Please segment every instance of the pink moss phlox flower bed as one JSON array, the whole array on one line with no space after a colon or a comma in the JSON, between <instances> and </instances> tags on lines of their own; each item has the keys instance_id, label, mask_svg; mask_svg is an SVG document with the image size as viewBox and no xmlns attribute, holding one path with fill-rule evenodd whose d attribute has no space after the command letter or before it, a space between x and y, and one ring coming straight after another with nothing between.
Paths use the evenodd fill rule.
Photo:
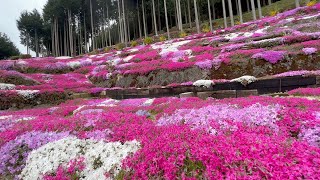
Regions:
<instances>
[{"instance_id":1,"label":"pink moss phlox flower bed","mask_svg":"<svg viewBox=\"0 0 320 180\"><path fill-rule=\"evenodd\" d=\"M279 61L280 61L284 58L285 54L285 52L283 51L266 51L264 52L258 53L253 55L252 58L257 59L263 59L271 63L271 64L275 64Z\"/></svg>"},{"instance_id":2,"label":"pink moss phlox flower bed","mask_svg":"<svg viewBox=\"0 0 320 180\"><path fill-rule=\"evenodd\" d=\"M58 106L16 111L0 111L0 154L2 158L0 165L0 177L45 177L49 179L56 177L71 177L75 175L87 177L94 173L102 179L109 177L117 177L119 171L114 171L111 167L119 165L106 161L101 157L120 159L112 162L121 164L121 174L127 179L173 179L177 177L185 178L218 179L230 178L245 179L277 178L282 179L297 179L301 178L312 179L319 177L320 153L319 133L320 113L320 102L299 98L248 97L244 98L217 100L213 99L203 100L196 98L184 98L132 99L120 101L108 99L84 100L80 99L69 101ZM38 158L40 154L47 159L45 163ZM94 154L90 155L90 148L95 148ZM116 155L123 152L133 152L125 155ZM32 170L33 165L37 165L41 168ZM111 150L116 147L120 150L115 152ZM79 146L84 148L78 152ZM69 146L76 149L68 150ZM100 149L106 152L100 154ZM109 156L104 157L107 151Z\"/></svg>"},{"instance_id":3,"label":"pink moss phlox flower bed","mask_svg":"<svg viewBox=\"0 0 320 180\"><path fill-rule=\"evenodd\" d=\"M318 49L314 48L310 47L312 48L303 48L302 51L307 55L311 55L316 53L318 51L316 50Z\"/></svg>"},{"instance_id":4,"label":"pink moss phlox flower bed","mask_svg":"<svg viewBox=\"0 0 320 180\"><path fill-rule=\"evenodd\" d=\"M298 88L300 89L296 89L288 92L288 94L293 95L308 96L320 96L320 88Z\"/></svg>"},{"instance_id":5,"label":"pink moss phlox flower bed","mask_svg":"<svg viewBox=\"0 0 320 180\"><path fill-rule=\"evenodd\" d=\"M73 58L65 57L56 58L52 57L18 60L13 61L7 60L0 62L0 70L10 71L14 70L22 73L14 75L23 78L32 78L38 74L44 73L49 74L60 74L79 73L83 75L80 79L79 83L87 83L82 78L87 78L94 82L99 82L114 79L118 76L127 75L146 75L151 72L160 70L173 71L178 71L194 67L197 67L204 70L209 70L213 69L218 71L222 64L230 65L233 61L244 60L255 60L262 59L272 64L280 63L284 59L288 60L287 56L300 54L307 55L316 55L320 47L320 32L307 32L302 29L312 27L312 20L319 18L320 14L318 10L319 3L311 7L302 7L281 13L273 17L267 17L225 29L219 29L211 33L197 34L193 34L184 38L180 38L148 45L140 45L136 47L129 47L122 50L111 50L105 53L101 52L94 55L86 55ZM270 29L274 26L276 26L275 30ZM96 69L100 66L103 69ZM67 89L73 89L68 86ZM70 86L78 86L75 84ZM291 25L295 23L298 25Z\"/></svg>"},{"instance_id":6,"label":"pink moss phlox flower bed","mask_svg":"<svg viewBox=\"0 0 320 180\"><path fill-rule=\"evenodd\" d=\"M320 70L309 71L307 70L301 70L299 71L290 71L274 75L272 76L275 77L283 77L298 76L306 76L311 75L320 76Z\"/></svg>"},{"instance_id":7,"label":"pink moss phlox flower bed","mask_svg":"<svg viewBox=\"0 0 320 180\"><path fill-rule=\"evenodd\" d=\"M320 175L320 101L307 99L300 97L280 98L251 96L247 98L227 99L220 100L214 99L203 100L196 98L146 98L121 100L107 99L74 99L52 107L42 106L32 109L0 111L0 179L76 179L80 177L87 179L317 179ZM267 17L210 33L192 34L186 37L147 45L141 45L120 50L101 51L97 54L74 57L53 57L0 61L0 102L4 109L10 108L13 103L18 109L22 103L37 105L43 101L49 102L61 99L66 100L69 94L86 92L97 96L103 91L123 90L117 84L106 89L103 83L117 80L124 76L148 75L151 71L180 71L191 68L207 72L215 72L234 63L265 63L270 67L299 56L310 59L318 57L320 46L320 32L311 32L304 30L313 28L312 21L320 18L320 4L310 7L302 7L281 13L273 17ZM274 75L271 77L306 76L320 76L319 70L299 70ZM300 88L287 93L294 96L320 96L320 88ZM195 82L186 79L184 83L170 82L167 87L193 86ZM232 82L228 79L214 79L212 80L199 80L211 84ZM150 88L164 88L156 84Z\"/></svg>"}]
</instances>

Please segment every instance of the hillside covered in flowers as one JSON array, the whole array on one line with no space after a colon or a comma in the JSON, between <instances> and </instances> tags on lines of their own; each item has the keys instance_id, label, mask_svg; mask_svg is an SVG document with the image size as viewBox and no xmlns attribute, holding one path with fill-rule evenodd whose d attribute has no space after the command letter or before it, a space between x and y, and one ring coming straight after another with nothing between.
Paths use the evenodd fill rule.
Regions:
<instances>
[{"instance_id":1,"label":"hillside covered in flowers","mask_svg":"<svg viewBox=\"0 0 320 180\"><path fill-rule=\"evenodd\" d=\"M181 38L124 48L113 47L78 57L53 57L0 61L0 179L43 179L47 180L90 179L314 179L320 178L320 87L301 88L287 92L287 97L255 96L223 99L188 97L143 98L119 100L108 98L70 98L73 94L84 93L95 95L107 90L132 89L171 86L213 86L217 83L238 82L244 86L259 79L263 79L296 76L320 76L320 4L302 7L258 20L204 34L194 34Z\"/></svg>"}]
</instances>

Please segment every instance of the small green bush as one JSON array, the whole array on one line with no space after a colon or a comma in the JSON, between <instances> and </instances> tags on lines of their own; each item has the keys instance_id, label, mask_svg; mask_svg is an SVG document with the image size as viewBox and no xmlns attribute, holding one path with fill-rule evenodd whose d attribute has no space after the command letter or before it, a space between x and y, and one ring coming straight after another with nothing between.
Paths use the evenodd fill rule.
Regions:
<instances>
[{"instance_id":1,"label":"small green bush","mask_svg":"<svg viewBox=\"0 0 320 180\"><path fill-rule=\"evenodd\" d=\"M125 48L125 44L123 43L118 43L117 45L116 43L116 48L117 50L121 50Z\"/></svg>"},{"instance_id":2,"label":"small green bush","mask_svg":"<svg viewBox=\"0 0 320 180\"><path fill-rule=\"evenodd\" d=\"M159 40L162 42L167 40L168 39L164 36L161 36Z\"/></svg>"},{"instance_id":3,"label":"small green bush","mask_svg":"<svg viewBox=\"0 0 320 180\"><path fill-rule=\"evenodd\" d=\"M21 54L20 57L20 59L29 59L33 57L29 54Z\"/></svg>"},{"instance_id":4,"label":"small green bush","mask_svg":"<svg viewBox=\"0 0 320 180\"><path fill-rule=\"evenodd\" d=\"M180 32L179 35L180 38L183 38L187 36L187 33L183 32Z\"/></svg>"},{"instance_id":5,"label":"small green bush","mask_svg":"<svg viewBox=\"0 0 320 180\"><path fill-rule=\"evenodd\" d=\"M132 41L131 43L131 47L134 47L138 45L138 42L136 41Z\"/></svg>"},{"instance_id":6,"label":"small green bush","mask_svg":"<svg viewBox=\"0 0 320 180\"><path fill-rule=\"evenodd\" d=\"M210 28L208 23L207 23L203 25L202 30L203 33L207 33L210 32Z\"/></svg>"},{"instance_id":7,"label":"small green bush","mask_svg":"<svg viewBox=\"0 0 320 180\"><path fill-rule=\"evenodd\" d=\"M144 39L144 43L147 45L151 44L152 42L153 44L153 39L151 37L147 37Z\"/></svg>"},{"instance_id":8,"label":"small green bush","mask_svg":"<svg viewBox=\"0 0 320 180\"><path fill-rule=\"evenodd\" d=\"M106 47L105 49L104 47L104 52L108 53L112 48L110 47Z\"/></svg>"},{"instance_id":9,"label":"small green bush","mask_svg":"<svg viewBox=\"0 0 320 180\"><path fill-rule=\"evenodd\" d=\"M94 55L99 54L99 51L96 49L94 50L93 51L88 53L90 55Z\"/></svg>"},{"instance_id":10,"label":"small green bush","mask_svg":"<svg viewBox=\"0 0 320 180\"><path fill-rule=\"evenodd\" d=\"M21 57L19 56L11 56L10 59L13 60L17 60Z\"/></svg>"}]
</instances>

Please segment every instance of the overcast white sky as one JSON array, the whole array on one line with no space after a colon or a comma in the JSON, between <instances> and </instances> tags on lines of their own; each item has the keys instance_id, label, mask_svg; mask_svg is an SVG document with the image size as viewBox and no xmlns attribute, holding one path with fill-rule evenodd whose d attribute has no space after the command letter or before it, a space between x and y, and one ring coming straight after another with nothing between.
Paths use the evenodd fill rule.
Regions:
<instances>
[{"instance_id":1,"label":"overcast white sky","mask_svg":"<svg viewBox=\"0 0 320 180\"><path fill-rule=\"evenodd\" d=\"M0 32L6 33L18 48L19 49L21 53L26 53L26 47L20 44L19 32L16 25L16 21L20 15L20 14L23 10L27 10L30 11L36 8L38 11L42 13L43 6L44 6L47 1L48 0L0 0L1 5L0 6ZM34 55L34 53L31 54Z\"/></svg>"}]
</instances>

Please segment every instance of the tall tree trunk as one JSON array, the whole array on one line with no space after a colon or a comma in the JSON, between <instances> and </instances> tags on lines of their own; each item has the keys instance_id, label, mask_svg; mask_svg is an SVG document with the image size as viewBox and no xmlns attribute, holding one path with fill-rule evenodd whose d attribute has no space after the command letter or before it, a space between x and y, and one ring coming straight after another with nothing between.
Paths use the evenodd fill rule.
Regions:
<instances>
[{"instance_id":1,"label":"tall tree trunk","mask_svg":"<svg viewBox=\"0 0 320 180\"><path fill-rule=\"evenodd\" d=\"M154 32L155 31L154 26L154 18L152 12L150 13L151 17L151 32Z\"/></svg>"},{"instance_id":2,"label":"tall tree trunk","mask_svg":"<svg viewBox=\"0 0 320 180\"><path fill-rule=\"evenodd\" d=\"M91 23L92 37L91 36L92 40L91 38L92 42L93 48L92 50L95 50L96 49L95 44L94 28L93 21L93 13L92 4L92 0L90 0L90 7L91 19Z\"/></svg>"},{"instance_id":3,"label":"tall tree trunk","mask_svg":"<svg viewBox=\"0 0 320 180\"><path fill-rule=\"evenodd\" d=\"M236 3L236 15L239 15L239 9L238 6L239 8L238 1L237 0L235 1Z\"/></svg>"},{"instance_id":4,"label":"tall tree trunk","mask_svg":"<svg viewBox=\"0 0 320 180\"><path fill-rule=\"evenodd\" d=\"M116 29L117 27L117 32L115 32L117 38L118 37L117 41L118 39L117 43L121 42L120 33L120 24L118 25L117 25Z\"/></svg>"},{"instance_id":5,"label":"tall tree trunk","mask_svg":"<svg viewBox=\"0 0 320 180\"><path fill-rule=\"evenodd\" d=\"M268 0L268 5L271 5L272 1L270 0Z\"/></svg>"},{"instance_id":6,"label":"tall tree trunk","mask_svg":"<svg viewBox=\"0 0 320 180\"><path fill-rule=\"evenodd\" d=\"M188 14L189 24L190 30L192 28L191 15L190 4L190 0L187 0L188 10Z\"/></svg>"},{"instance_id":7,"label":"tall tree trunk","mask_svg":"<svg viewBox=\"0 0 320 180\"><path fill-rule=\"evenodd\" d=\"M54 39L54 19L53 22L51 24L51 52L52 56L55 56Z\"/></svg>"},{"instance_id":8,"label":"tall tree trunk","mask_svg":"<svg viewBox=\"0 0 320 180\"><path fill-rule=\"evenodd\" d=\"M215 5L215 1L213 0L211 0L211 4L213 17L213 20L216 20L216 16Z\"/></svg>"},{"instance_id":9,"label":"tall tree trunk","mask_svg":"<svg viewBox=\"0 0 320 180\"><path fill-rule=\"evenodd\" d=\"M178 29L182 32L183 31L182 26L182 24L181 19L182 21L181 17L180 4L180 0L176 0L176 9L178 21Z\"/></svg>"},{"instance_id":10,"label":"tall tree trunk","mask_svg":"<svg viewBox=\"0 0 320 180\"><path fill-rule=\"evenodd\" d=\"M146 22L145 16L145 13L144 0L142 0L142 5L143 19L144 33L146 39L147 36Z\"/></svg>"},{"instance_id":11,"label":"tall tree trunk","mask_svg":"<svg viewBox=\"0 0 320 180\"><path fill-rule=\"evenodd\" d=\"M128 42L132 41L131 40L131 36L130 25L130 21L127 15L126 20L128 21L127 24L127 32Z\"/></svg>"},{"instance_id":12,"label":"tall tree trunk","mask_svg":"<svg viewBox=\"0 0 320 180\"><path fill-rule=\"evenodd\" d=\"M59 42L58 29L58 18L56 18L55 27L55 42L56 52L56 56L60 56L59 51L59 45L58 40Z\"/></svg>"},{"instance_id":13,"label":"tall tree trunk","mask_svg":"<svg viewBox=\"0 0 320 180\"><path fill-rule=\"evenodd\" d=\"M262 17L261 3L260 0L257 0L258 12L260 20Z\"/></svg>"},{"instance_id":14,"label":"tall tree trunk","mask_svg":"<svg viewBox=\"0 0 320 180\"><path fill-rule=\"evenodd\" d=\"M158 21L159 31L161 31L162 27L161 29L161 24L160 11L160 5L159 0L157 0L158 14Z\"/></svg>"},{"instance_id":15,"label":"tall tree trunk","mask_svg":"<svg viewBox=\"0 0 320 180\"><path fill-rule=\"evenodd\" d=\"M249 13L250 11L250 4L249 0L246 0L247 10Z\"/></svg>"},{"instance_id":16,"label":"tall tree trunk","mask_svg":"<svg viewBox=\"0 0 320 180\"><path fill-rule=\"evenodd\" d=\"M63 26L64 30L64 34L63 38L64 46L63 44L64 50L64 56L67 56L67 46L66 43L67 45L67 41L66 38L67 40L67 35L66 30L67 32L66 23L65 21L64 23L64 28Z\"/></svg>"},{"instance_id":17,"label":"tall tree trunk","mask_svg":"<svg viewBox=\"0 0 320 180\"><path fill-rule=\"evenodd\" d=\"M155 35L158 36L157 25L156 16L155 9L155 5L154 0L152 0L153 12L154 25Z\"/></svg>"},{"instance_id":18,"label":"tall tree trunk","mask_svg":"<svg viewBox=\"0 0 320 180\"><path fill-rule=\"evenodd\" d=\"M211 14L211 10L210 6L211 8L210 4L210 0L207 0L208 6L209 20L210 27L210 31L213 32L212 21Z\"/></svg>"},{"instance_id":19,"label":"tall tree trunk","mask_svg":"<svg viewBox=\"0 0 320 180\"><path fill-rule=\"evenodd\" d=\"M222 0L222 6L223 12L224 24L224 28L227 28L227 20L226 13L225 0Z\"/></svg>"},{"instance_id":20,"label":"tall tree trunk","mask_svg":"<svg viewBox=\"0 0 320 180\"><path fill-rule=\"evenodd\" d=\"M197 3L197 7L198 17L199 27L201 24L201 20L200 9L201 11L199 4L200 3ZM201 27L200 26L200 28L201 28Z\"/></svg>"},{"instance_id":21,"label":"tall tree trunk","mask_svg":"<svg viewBox=\"0 0 320 180\"><path fill-rule=\"evenodd\" d=\"M180 22L179 20L180 24L180 29L182 33L183 30L183 25L182 18L181 5L181 0L178 0L178 6L179 12L179 16Z\"/></svg>"},{"instance_id":22,"label":"tall tree trunk","mask_svg":"<svg viewBox=\"0 0 320 180\"><path fill-rule=\"evenodd\" d=\"M170 39L170 35L168 23L167 11L166 0L164 0L164 3L165 15L166 27L168 39Z\"/></svg>"},{"instance_id":23,"label":"tall tree trunk","mask_svg":"<svg viewBox=\"0 0 320 180\"><path fill-rule=\"evenodd\" d=\"M83 45L82 32L82 28L81 19L81 15L79 15L79 44L80 54L83 54L83 48L82 43Z\"/></svg>"},{"instance_id":24,"label":"tall tree trunk","mask_svg":"<svg viewBox=\"0 0 320 180\"><path fill-rule=\"evenodd\" d=\"M183 4L184 5L183 10L184 8L184 16L185 24L189 23L188 22L187 10L187 6L185 1Z\"/></svg>"},{"instance_id":25,"label":"tall tree trunk","mask_svg":"<svg viewBox=\"0 0 320 180\"><path fill-rule=\"evenodd\" d=\"M177 11L177 2L178 1L174 0L174 11L175 23L178 28L179 25L178 20L177 16L178 17L177 13L176 9Z\"/></svg>"},{"instance_id":26,"label":"tall tree trunk","mask_svg":"<svg viewBox=\"0 0 320 180\"><path fill-rule=\"evenodd\" d=\"M172 16L170 15L169 17L169 21L170 27L173 27L173 22L172 24L173 19L172 21Z\"/></svg>"},{"instance_id":27,"label":"tall tree trunk","mask_svg":"<svg viewBox=\"0 0 320 180\"><path fill-rule=\"evenodd\" d=\"M84 12L84 31L85 45L85 53L89 52L88 51L88 46L87 37L87 33L86 28L87 30L86 25L86 15Z\"/></svg>"},{"instance_id":28,"label":"tall tree trunk","mask_svg":"<svg viewBox=\"0 0 320 180\"><path fill-rule=\"evenodd\" d=\"M300 7L300 3L299 0L295 0L295 2L296 8Z\"/></svg>"},{"instance_id":29,"label":"tall tree trunk","mask_svg":"<svg viewBox=\"0 0 320 180\"><path fill-rule=\"evenodd\" d=\"M111 42L111 38L110 31L111 30L109 16L109 8L107 5L107 17L108 23L107 24L108 32L109 46L112 46ZM107 47L108 45L108 43L106 42Z\"/></svg>"},{"instance_id":30,"label":"tall tree trunk","mask_svg":"<svg viewBox=\"0 0 320 180\"><path fill-rule=\"evenodd\" d=\"M63 47L63 40L62 29L63 28L59 29L59 31L60 35L59 33L60 38L59 39L60 53L62 56L64 54Z\"/></svg>"},{"instance_id":31,"label":"tall tree trunk","mask_svg":"<svg viewBox=\"0 0 320 180\"><path fill-rule=\"evenodd\" d=\"M241 0L237 0L238 2L239 16L240 18L240 22L242 25L243 21L243 14L242 9Z\"/></svg>"},{"instance_id":32,"label":"tall tree trunk","mask_svg":"<svg viewBox=\"0 0 320 180\"><path fill-rule=\"evenodd\" d=\"M231 0L228 0L229 14L231 22L231 26L234 26L234 22L233 11Z\"/></svg>"},{"instance_id":33,"label":"tall tree trunk","mask_svg":"<svg viewBox=\"0 0 320 180\"><path fill-rule=\"evenodd\" d=\"M39 48L38 35L37 30L35 30L35 41L36 53L36 57L39 57Z\"/></svg>"},{"instance_id":34,"label":"tall tree trunk","mask_svg":"<svg viewBox=\"0 0 320 180\"><path fill-rule=\"evenodd\" d=\"M119 35L120 41L122 44L124 42L123 31L122 26L122 22L121 13L122 15L120 5L120 0L116 1L118 2L118 7L119 21L119 28L120 32L119 33L120 37Z\"/></svg>"},{"instance_id":35,"label":"tall tree trunk","mask_svg":"<svg viewBox=\"0 0 320 180\"><path fill-rule=\"evenodd\" d=\"M26 33L27 45L27 54L31 54L29 52L29 35L30 34Z\"/></svg>"},{"instance_id":36,"label":"tall tree trunk","mask_svg":"<svg viewBox=\"0 0 320 180\"><path fill-rule=\"evenodd\" d=\"M105 9L103 5L103 22L101 36L101 41L102 47L106 47L105 42L107 42L107 37L105 35L105 28L106 24L105 15Z\"/></svg>"},{"instance_id":37,"label":"tall tree trunk","mask_svg":"<svg viewBox=\"0 0 320 180\"><path fill-rule=\"evenodd\" d=\"M252 13L253 19L254 20L258 19L256 17L255 4L254 0L250 0L251 4Z\"/></svg>"},{"instance_id":38,"label":"tall tree trunk","mask_svg":"<svg viewBox=\"0 0 320 180\"><path fill-rule=\"evenodd\" d=\"M77 40L76 36L77 37L76 35L74 39L73 37L73 49L74 55L72 56L76 56L76 38Z\"/></svg>"},{"instance_id":39,"label":"tall tree trunk","mask_svg":"<svg viewBox=\"0 0 320 180\"><path fill-rule=\"evenodd\" d=\"M140 40L142 37L142 33L140 20L141 20L140 16L139 5L139 0L137 2L138 19L138 26L139 36Z\"/></svg>"},{"instance_id":40,"label":"tall tree trunk","mask_svg":"<svg viewBox=\"0 0 320 180\"><path fill-rule=\"evenodd\" d=\"M127 33L127 27L126 20L125 11L125 7L124 0L122 0L122 3L123 17L124 30L125 36L125 46L127 47L128 38Z\"/></svg>"},{"instance_id":41,"label":"tall tree trunk","mask_svg":"<svg viewBox=\"0 0 320 180\"><path fill-rule=\"evenodd\" d=\"M57 19L57 28L56 32L57 36L57 52L58 56L61 56L60 51L61 47L59 45L59 38L60 40L59 35L59 22Z\"/></svg>"},{"instance_id":42,"label":"tall tree trunk","mask_svg":"<svg viewBox=\"0 0 320 180\"><path fill-rule=\"evenodd\" d=\"M98 36L96 36L97 34L97 29L94 29L94 31L92 37L94 37L94 42L95 42L93 46L94 47L96 47L92 50L95 51L93 50L97 49L97 45L98 45L96 37Z\"/></svg>"},{"instance_id":43,"label":"tall tree trunk","mask_svg":"<svg viewBox=\"0 0 320 180\"><path fill-rule=\"evenodd\" d=\"M179 10L178 0L175 0L175 2L176 6L174 7L176 7L175 12L177 16L177 26L180 31L181 31L180 25L180 21Z\"/></svg>"},{"instance_id":44,"label":"tall tree trunk","mask_svg":"<svg viewBox=\"0 0 320 180\"><path fill-rule=\"evenodd\" d=\"M195 19L197 31L198 34L200 34L200 28L198 15L197 4L196 0L194 0L194 5L195 15Z\"/></svg>"},{"instance_id":45,"label":"tall tree trunk","mask_svg":"<svg viewBox=\"0 0 320 180\"><path fill-rule=\"evenodd\" d=\"M53 23L53 28L52 26L53 32L53 53L55 57L57 56L57 52L56 41L56 18L54 18Z\"/></svg>"},{"instance_id":46,"label":"tall tree trunk","mask_svg":"<svg viewBox=\"0 0 320 180\"><path fill-rule=\"evenodd\" d=\"M71 12L72 11L68 10L68 17L69 29L69 33L70 47L70 52L71 56L74 56L74 51L73 42L74 44L73 37L73 29L71 23Z\"/></svg>"},{"instance_id":47,"label":"tall tree trunk","mask_svg":"<svg viewBox=\"0 0 320 180\"><path fill-rule=\"evenodd\" d=\"M68 23L67 21L69 20L65 21L66 31L67 31L66 34L66 47L67 51L65 52L67 52L67 56L71 56L70 51L70 42L69 35L70 33Z\"/></svg>"},{"instance_id":48,"label":"tall tree trunk","mask_svg":"<svg viewBox=\"0 0 320 180\"><path fill-rule=\"evenodd\" d=\"M111 31L110 33L111 30L109 28L108 32L109 40L109 45L112 46Z\"/></svg>"},{"instance_id":49,"label":"tall tree trunk","mask_svg":"<svg viewBox=\"0 0 320 180\"><path fill-rule=\"evenodd\" d=\"M104 31L105 37L105 47L108 47L108 37L107 32L109 28L109 10L107 4L106 6L107 20L105 20L105 33Z\"/></svg>"}]
</instances>

